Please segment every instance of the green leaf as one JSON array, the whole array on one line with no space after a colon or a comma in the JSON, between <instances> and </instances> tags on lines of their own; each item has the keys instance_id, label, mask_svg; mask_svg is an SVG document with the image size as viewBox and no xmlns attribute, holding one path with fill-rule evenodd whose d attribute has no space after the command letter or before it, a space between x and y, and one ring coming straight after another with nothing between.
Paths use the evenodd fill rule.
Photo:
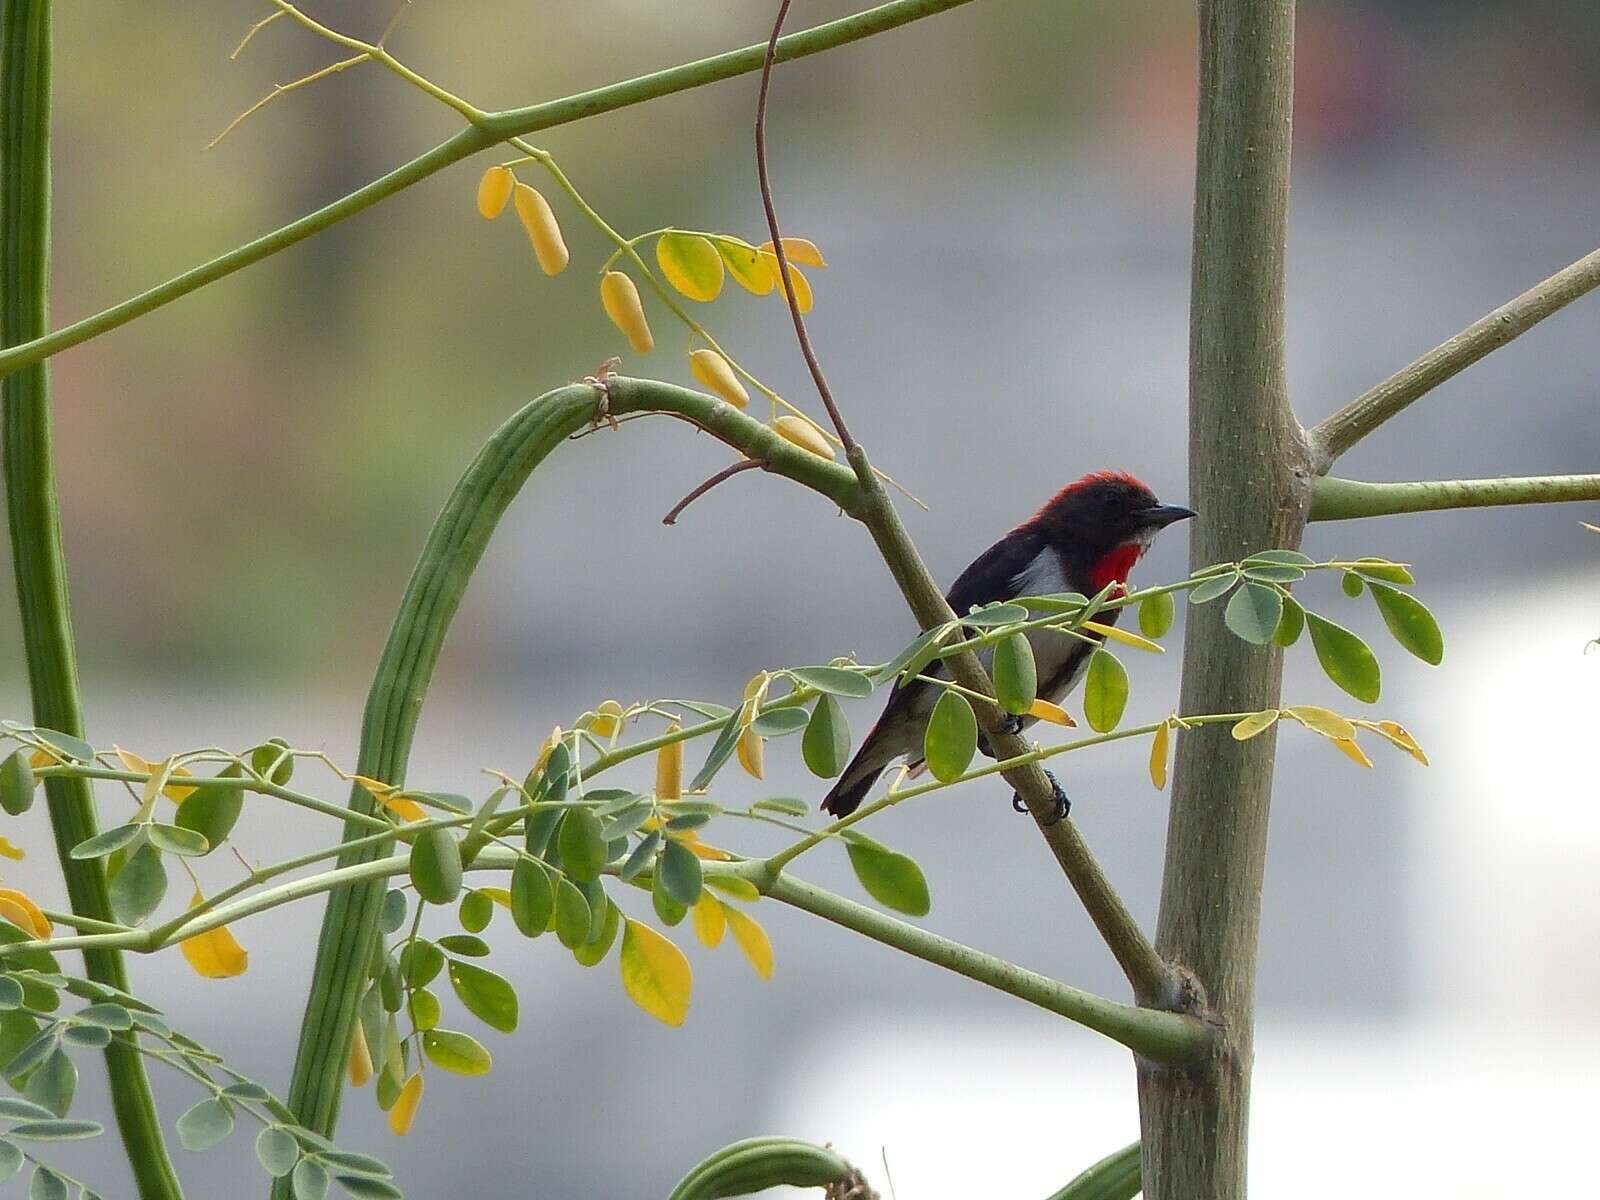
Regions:
<instances>
[{"instance_id":1,"label":"green leaf","mask_svg":"<svg viewBox=\"0 0 1600 1200\"><path fill-rule=\"evenodd\" d=\"M268 1104L274 1099L266 1088L251 1080L241 1080L223 1087L221 1094L226 1097L247 1102Z\"/></svg>"},{"instance_id":2,"label":"green leaf","mask_svg":"<svg viewBox=\"0 0 1600 1200\"><path fill-rule=\"evenodd\" d=\"M688 908L675 899L665 890L662 874L658 867L652 879L652 905L661 922L670 927L678 924L685 918Z\"/></svg>"},{"instance_id":3,"label":"green leaf","mask_svg":"<svg viewBox=\"0 0 1600 1200\"><path fill-rule=\"evenodd\" d=\"M437 1027L441 1013L441 1007L439 999L430 989L418 988L409 993L409 1013L416 1030L424 1031Z\"/></svg>"},{"instance_id":4,"label":"green leaf","mask_svg":"<svg viewBox=\"0 0 1600 1200\"><path fill-rule=\"evenodd\" d=\"M484 940L472 934L453 934L440 937L437 942L440 948L450 954L468 957L486 957L490 952L490 948Z\"/></svg>"},{"instance_id":5,"label":"green leaf","mask_svg":"<svg viewBox=\"0 0 1600 1200\"><path fill-rule=\"evenodd\" d=\"M442 1069L461 1075L474 1076L488 1073L493 1062L488 1050L468 1034L455 1031L436 1029L423 1033L423 1049L428 1058Z\"/></svg>"},{"instance_id":6,"label":"green leaf","mask_svg":"<svg viewBox=\"0 0 1600 1200\"><path fill-rule=\"evenodd\" d=\"M397 1186L385 1179L375 1178L371 1176L342 1173L335 1176L342 1188L351 1196L359 1200L403 1200L403 1193Z\"/></svg>"},{"instance_id":7,"label":"green leaf","mask_svg":"<svg viewBox=\"0 0 1600 1200\"><path fill-rule=\"evenodd\" d=\"M665 277L680 293L696 301L708 302L716 298L724 285L724 259L711 241L702 236L678 231L670 231L661 235L656 244L657 261Z\"/></svg>"},{"instance_id":8,"label":"green leaf","mask_svg":"<svg viewBox=\"0 0 1600 1200\"><path fill-rule=\"evenodd\" d=\"M83 1140L100 1135L104 1128L96 1122L81 1120L41 1120L24 1122L13 1126L7 1133L8 1137L20 1140L51 1141Z\"/></svg>"},{"instance_id":9,"label":"green leaf","mask_svg":"<svg viewBox=\"0 0 1600 1200\"><path fill-rule=\"evenodd\" d=\"M1306 571L1300 567L1289 565L1246 566L1242 572L1246 579L1272 583L1291 584L1301 581L1306 577Z\"/></svg>"},{"instance_id":10,"label":"green leaf","mask_svg":"<svg viewBox=\"0 0 1600 1200\"><path fill-rule=\"evenodd\" d=\"M862 671L835 667L816 666L791 669L791 673L805 685L823 693L851 698L865 698L871 695L873 688L872 676Z\"/></svg>"},{"instance_id":11,"label":"green leaf","mask_svg":"<svg viewBox=\"0 0 1600 1200\"><path fill-rule=\"evenodd\" d=\"M606 842L599 819L589 808L575 808L567 811L557 832L557 847L565 870L576 882L598 878L606 858Z\"/></svg>"},{"instance_id":12,"label":"green leaf","mask_svg":"<svg viewBox=\"0 0 1600 1200\"><path fill-rule=\"evenodd\" d=\"M1049 1200L1133 1200L1141 1191L1141 1143L1137 1141L1090 1166L1052 1196Z\"/></svg>"},{"instance_id":13,"label":"green leaf","mask_svg":"<svg viewBox=\"0 0 1600 1200\"><path fill-rule=\"evenodd\" d=\"M1312 642L1319 661L1330 679L1349 694L1368 703L1376 702L1381 692L1381 678L1379 665L1372 651L1362 639L1352 632L1313 613L1307 612L1306 619Z\"/></svg>"},{"instance_id":14,"label":"green leaf","mask_svg":"<svg viewBox=\"0 0 1600 1200\"><path fill-rule=\"evenodd\" d=\"M1346 570L1342 575L1341 586L1345 595L1352 598L1358 598L1362 593L1365 585L1362 577L1354 572Z\"/></svg>"},{"instance_id":15,"label":"green leaf","mask_svg":"<svg viewBox=\"0 0 1600 1200\"><path fill-rule=\"evenodd\" d=\"M656 831L651 831L637 845L619 870L618 875L624 882L630 882L653 865L658 848L662 840L662 835Z\"/></svg>"},{"instance_id":16,"label":"green leaf","mask_svg":"<svg viewBox=\"0 0 1600 1200\"><path fill-rule=\"evenodd\" d=\"M556 883L554 911L555 931L561 944L571 950L587 941L591 915L588 903L583 894L567 877L561 876Z\"/></svg>"},{"instance_id":17,"label":"green leaf","mask_svg":"<svg viewBox=\"0 0 1600 1200\"><path fill-rule=\"evenodd\" d=\"M0 809L13 816L21 815L30 809L34 800L35 777L29 761L30 755L25 749L18 749L0 763Z\"/></svg>"},{"instance_id":18,"label":"green leaf","mask_svg":"<svg viewBox=\"0 0 1600 1200\"><path fill-rule=\"evenodd\" d=\"M1189 591L1188 598L1190 604L1197 605L1207 603L1220 597L1232 588L1239 578L1238 574L1232 570L1208 578Z\"/></svg>"},{"instance_id":19,"label":"green leaf","mask_svg":"<svg viewBox=\"0 0 1600 1200\"><path fill-rule=\"evenodd\" d=\"M1415 597L1379 582L1372 582L1369 586L1374 600L1386 625L1399 644L1415 656L1436 667L1442 662L1444 650L1441 630L1431 612Z\"/></svg>"},{"instance_id":20,"label":"green leaf","mask_svg":"<svg viewBox=\"0 0 1600 1200\"><path fill-rule=\"evenodd\" d=\"M735 710L724 723L704 763L694 777L689 786L689 791L702 791L708 787L721 767L727 763L736 750L742 731L739 720L739 713Z\"/></svg>"},{"instance_id":21,"label":"green leaf","mask_svg":"<svg viewBox=\"0 0 1600 1200\"><path fill-rule=\"evenodd\" d=\"M822 778L834 778L842 772L848 759L850 747L850 733L847 719L838 700L830 694L822 694L817 700L802 739L802 757L812 773Z\"/></svg>"},{"instance_id":22,"label":"green leaf","mask_svg":"<svg viewBox=\"0 0 1600 1200\"><path fill-rule=\"evenodd\" d=\"M607 899L605 909L605 915L597 935L573 950L574 957L579 964L586 967L598 965L605 957L616 938L620 926L621 912L616 904Z\"/></svg>"},{"instance_id":23,"label":"green leaf","mask_svg":"<svg viewBox=\"0 0 1600 1200\"><path fill-rule=\"evenodd\" d=\"M1405 565L1378 558L1362 558L1355 563L1354 569L1362 575L1370 579L1375 579L1393 584L1410 585L1416 583L1412 573Z\"/></svg>"},{"instance_id":24,"label":"green leaf","mask_svg":"<svg viewBox=\"0 0 1600 1200\"><path fill-rule=\"evenodd\" d=\"M96 1049L103 1049L110 1044L112 1037L111 1031L99 1026L91 1025L70 1025L62 1031L63 1040L73 1045Z\"/></svg>"},{"instance_id":25,"label":"green leaf","mask_svg":"<svg viewBox=\"0 0 1600 1200\"><path fill-rule=\"evenodd\" d=\"M537 857L542 857L548 848L551 838L562 818L563 810L559 809L545 808L536 811L525 820L525 849L528 854Z\"/></svg>"},{"instance_id":26,"label":"green leaf","mask_svg":"<svg viewBox=\"0 0 1600 1200\"><path fill-rule=\"evenodd\" d=\"M539 783L539 799L554 804L564 803L570 785L571 755L565 740L559 742L552 748Z\"/></svg>"},{"instance_id":27,"label":"green leaf","mask_svg":"<svg viewBox=\"0 0 1600 1200\"><path fill-rule=\"evenodd\" d=\"M113 915L118 922L131 926L140 924L159 906L165 895L168 882L160 854L151 844L145 842L129 857L109 883L109 896Z\"/></svg>"},{"instance_id":28,"label":"green leaf","mask_svg":"<svg viewBox=\"0 0 1600 1200\"><path fill-rule=\"evenodd\" d=\"M1091 658L1084 685L1084 711L1086 719L1093 730L1105 734L1115 729L1123 714L1129 694L1129 681L1125 669L1118 659L1105 650L1096 650Z\"/></svg>"},{"instance_id":29,"label":"green leaf","mask_svg":"<svg viewBox=\"0 0 1600 1200\"><path fill-rule=\"evenodd\" d=\"M290 1174L299 1158L299 1146L291 1134L280 1125L271 1125L262 1129L255 1140L255 1153L264 1170L273 1177L279 1178Z\"/></svg>"},{"instance_id":30,"label":"green leaf","mask_svg":"<svg viewBox=\"0 0 1600 1200\"><path fill-rule=\"evenodd\" d=\"M379 927L386 934L392 934L398 931L405 923L408 905L406 895L398 889L392 889L387 892L380 912Z\"/></svg>"},{"instance_id":31,"label":"green leaf","mask_svg":"<svg viewBox=\"0 0 1600 1200\"><path fill-rule=\"evenodd\" d=\"M798 817L805 817L810 813L810 806L798 798L786 797L771 797L756 801L751 806L753 810L773 812Z\"/></svg>"},{"instance_id":32,"label":"green leaf","mask_svg":"<svg viewBox=\"0 0 1600 1200\"><path fill-rule=\"evenodd\" d=\"M59 969L57 961L51 951L37 949L7 955L3 961L5 966L12 970L20 969L54 974ZM35 940L32 933L21 929L8 921L0 920L0 945L10 945Z\"/></svg>"},{"instance_id":33,"label":"green leaf","mask_svg":"<svg viewBox=\"0 0 1600 1200\"><path fill-rule=\"evenodd\" d=\"M1305 612L1302 606L1290 596L1284 596L1283 611L1272 639L1274 643L1280 647L1287 648L1295 644L1301 635L1305 622Z\"/></svg>"},{"instance_id":34,"label":"green leaf","mask_svg":"<svg viewBox=\"0 0 1600 1200\"><path fill-rule=\"evenodd\" d=\"M1316 565L1316 560L1300 551L1287 549L1269 549L1251 555L1243 561L1246 567L1258 564L1289 565L1305 568Z\"/></svg>"},{"instance_id":35,"label":"green leaf","mask_svg":"<svg viewBox=\"0 0 1600 1200\"><path fill-rule=\"evenodd\" d=\"M324 1200L329 1190L329 1175L325 1168L311 1158L303 1158L294 1168L292 1174L292 1189L296 1200Z\"/></svg>"},{"instance_id":36,"label":"green leaf","mask_svg":"<svg viewBox=\"0 0 1600 1200\"><path fill-rule=\"evenodd\" d=\"M244 800L243 787L207 787L197 789L188 795L180 805L174 819L177 826L202 836L211 850L220 846L231 833L242 811ZM242 775L242 769L235 764L220 772L220 777L237 777Z\"/></svg>"},{"instance_id":37,"label":"green leaf","mask_svg":"<svg viewBox=\"0 0 1600 1200\"><path fill-rule=\"evenodd\" d=\"M671 898L686 908L691 907L699 900L703 884L703 874L699 858L680 842L668 837L662 850L657 870L661 888Z\"/></svg>"},{"instance_id":38,"label":"green leaf","mask_svg":"<svg viewBox=\"0 0 1600 1200\"><path fill-rule=\"evenodd\" d=\"M19 1011L0 1011L0 1069L12 1086L20 1088L23 1072L11 1070L11 1064L19 1059L22 1052L31 1047L39 1036L40 1029L38 1020L30 1014Z\"/></svg>"},{"instance_id":39,"label":"green leaf","mask_svg":"<svg viewBox=\"0 0 1600 1200\"><path fill-rule=\"evenodd\" d=\"M22 1150L13 1143L0 1138L0 1182L8 1180L16 1175L20 1170L25 1160Z\"/></svg>"},{"instance_id":40,"label":"green leaf","mask_svg":"<svg viewBox=\"0 0 1600 1200\"><path fill-rule=\"evenodd\" d=\"M256 774L264 777L277 786L286 786L292 777L294 768L294 758L288 754L288 744L282 738L272 738L267 742L252 749L248 756L251 768Z\"/></svg>"},{"instance_id":41,"label":"green leaf","mask_svg":"<svg viewBox=\"0 0 1600 1200\"><path fill-rule=\"evenodd\" d=\"M53 1115L50 1110L29 1100L11 1096L0 1096L0 1119L13 1120L52 1119Z\"/></svg>"},{"instance_id":42,"label":"green leaf","mask_svg":"<svg viewBox=\"0 0 1600 1200\"><path fill-rule=\"evenodd\" d=\"M1031 645L1026 635L1016 632L995 645L992 670L995 689L1000 705L1007 712L1017 715L1026 714L1037 697L1037 670Z\"/></svg>"},{"instance_id":43,"label":"green leaf","mask_svg":"<svg viewBox=\"0 0 1600 1200\"><path fill-rule=\"evenodd\" d=\"M515 989L505 978L489 970L465 962L453 961L448 966L448 977L459 999L468 1010L491 1027L505 1033L513 1032L517 1028L519 1005Z\"/></svg>"},{"instance_id":44,"label":"green leaf","mask_svg":"<svg viewBox=\"0 0 1600 1200\"><path fill-rule=\"evenodd\" d=\"M444 954L435 943L425 938L418 938L402 947L399 958L399 969L407 984L414 988L424 987L436 978L445 965Z\"/></svg>"},{"instance_id":45,"label":"green leaf","mask_svg":"<svg viewBox=\"0 0 1600 1200\"><path fill-rule=\"evenodd\" d=\"M57 1045L30 1075L24 1093L28 1099L47 1109L57 1117L65 1117L74 1097L78 1079L77 1069L63 1048Z\"/></svg>"},{"instance_id":46,"label":"green leaf","mask_svg":"<svg viewBox=\"0 0 1600 1200\"><path fill-rule=\"evenodd\" d=\"M67 1200L69 1193L69 1187L65 1179L42 1164L36 1164L28 1191L28 1200Z\"/></svg>"},{"instance_id":47,"label":"green leaf","mask_svg":"<svg viewBox=\"0 0 1600 1200\"><path fill-rule=\"evenodd\" d=\"M946 689L935 705L924 733L924 755L930 772L941 782L949 782L960 777L966 770L977 750L977 722L970 705L964 696Z\"/></svg>"},{"instance_id":48,"label":"green leaf","mask_svg":"<svg viewBox=\"0 0 1600 1200\"><path fill-rule=\"evenodd\" d=\"M441 905L454 902L461 891L462 865L458 841L445 828L421 830L413 843L409 858L409 873L418 895L423 901Z\"/></svg>"},{"instance_id":49,"label":"green leaf","mask_svg":"<svg viewBox=\"0 0 1600 1200\"><path fill-rule=\"evenodd\" d=\"M70 851L70 858L81 860L103 857L131 843L143 830L143 824L131 823L106 830L77 844Z\"/></svg>"},{"instance_id":50,"label":"green leaf","mask_svg":"<svg viewBox=\"0 0 1600 1200\"><path fill-rule=\"evenodd\" d=\"M82 1009L74 1014L74 1019L80 1022L97 1025L112 1031L124 1031L133 1028L132 1015L119 1004L107 1002L93 1004Z\"/></svg>"},{"instance_id":51,"label":"green leaf","mask_svg":"<svg viewBox=\"0 0 1600 1200\"><path fill-rule=\"evenodd\" d=\"M9 975L2 975L0 979L0 1010L13 1010L24 1004L24 988L18 980Z\"/></svg>"},{"instance_id":52,"label":"green leaf","mask_svg":"<svg viewBox=\"0 0 1600 1200\"><path fill-rule=\"evenodd\" d=\"M1013 624L1027 620L1029 616L1029 609L1017 603L1001 603L977 609L960 617L962 625L984 628L990 628Z\"/></svg>"},{"instance_id":53,"label":"green leaf","mask_svg":"<svg viewBox=\"0 0 1600 1200\"><path fill-rule=\"evenodd\" d=\"M370 1178L390 1179L393 1173L383 1161L373 1156L345 1150L333 1149L319 1152L318 1158L331 1169L356 1174Z\"/></svg>"},{"instance_id":54,"label":"green leaf","mask_svg":"<svg viewBox=\"0 0 1600 1200\"><path fill-rule=\"evenodd\" d=\"M1243 640L1256 645L1265 645L1271 640L1281 620L1283 609L1282 594L1273 586L1254 582L1247 582L1235 592L1225 608L1225 625Z\"/></svg>"},{"instance_id":55,"label":"green leaf","mask_svg":"<svg viewBox=\"0 0 1600 1200\"><path fill-rule=\"evenodd\" d=\"M33 731L37 737L65 757L81 763L93 763L95 756L94 748L81 738L52 729L40 727Z\"/></svg>"},{"instance_id":56,"label":"green leaf","mask_svg":"<svg viewBox=\"0 0 1600 1200\"><path fill-rule=\"evenodd\" d=\"M1169 631L1174 623L1176 606L1173 595L1169 591L1148 596L1141 600L1138 610L1138 621L1141 632L1148 638L1159 639Z\"/></svg>"},{"instance_id":57,"label":"green leaf","mask_svg":"<svg viewBox=\"0 0 1600 1200\"><path fill-rule=\"evenodd\" d=\"M220 1098L212 1097L195 1104L177 1119L176 1128L181 1145L191 1151L202 1152L225 1140L233 1131L235 1122L231 1107Z\"/></svg>"},{"instance_id":58,"label":"green leaf","mask_svg":"<svg viewBox=\"0 0 1600 1200\"><path fill-rule=\"evenodd\" d=\"M804 708L797 706L766 710L754 719L752 727L758 735L767 738L775 738L790 735L804 728L809 720L809 715Z\"/></svg>"},{"instance_id":59,"label":"green leaf","mask_svg":"<svg viewBox=\"0 0 1600 1200\"><path fill-rule=\"evenodd\" d=\"M202 856L212 848L204 836L191 830L174 825L152 822L145 828L150 841L157 849L182 856Z\"/></svg>"},{"instance_id":60,"label":"green leaf","mask_svg":"<svg viewBox=\"0 0 1600 1200\"><path fill-rule=\"evenodd\" d=\"M927 882L918 864L908 856L894 851L858 833L847 831L842 834L851 866L864 889L884 906L895 911L918 917L926 915L930 909L930 897Z\"/></svg>"},{"instance_id":61,"label":"green leaf","mask_svg":"<svg viewBox=\"0 0 1600 1200\"><path fill-rule=\"evenodd\" d=\"M873 676L875 683L887 683L903 673L918 674L939 652L939 644L945 632L945 627L937 627L923 632L886 664L878 669Z\"/></svg>"}]
</instances>

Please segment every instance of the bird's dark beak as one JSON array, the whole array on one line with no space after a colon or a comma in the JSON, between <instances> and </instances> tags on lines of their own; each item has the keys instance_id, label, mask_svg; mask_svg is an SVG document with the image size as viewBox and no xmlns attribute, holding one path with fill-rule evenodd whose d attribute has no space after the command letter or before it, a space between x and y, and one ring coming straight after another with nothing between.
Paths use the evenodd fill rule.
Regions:
<instances>
[{"instance_id":1,"label":"bird's dark beak","mask_svg":"<svg viewBox=\"0 0 1600 1200\"><path fill-rule=\"evenodd\" d=\"M1191 509L1178 505L1156 505L1139 511L1138 516L1143 523L1159 529L1180 521L1192 518L1198 515Z\"/></svg>"}]
</instances>

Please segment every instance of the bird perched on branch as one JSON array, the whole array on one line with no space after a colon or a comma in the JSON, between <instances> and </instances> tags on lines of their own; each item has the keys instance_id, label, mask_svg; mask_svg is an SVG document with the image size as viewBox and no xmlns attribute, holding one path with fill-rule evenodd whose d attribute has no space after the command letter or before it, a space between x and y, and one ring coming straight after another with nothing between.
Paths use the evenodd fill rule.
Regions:
<instances>
[{"instance_id":1,"label":"bird perched on branch","mask_svg":"<svg viewBox=\"0 0 1600 1200\"><path fill-rule=\"evenodd\" d=\"M1162 504L1148 487L1126 472L1106 471L1090 474L1063 488L1030 519L997 541L962 572L945 598L959 617L979 606L1023 596L1075 591L1089 597L1112 584L1125 584L1131 570L1164 527L1196 515L1190 508ZM842 817L856 810L883 771L899 758L915 769L922 765L924 735L932 709L943 690L936 684L915 680L896 684L882 714L822 804L823 811ZM1057 703L1080 681L1100 640L1040 628L1027 632L1037 668L1037 697ZM1055 821L1065 816L1071 803L1052 774L1056 803ZM1010 717L1010 732L1017 732L1033 722L1031 717ZM1114 623L1121 610L1115 607L1096 616L1101 623ZM987 669L993 652L987 648L978 652ZM936 662L928 671L946 676L946 668Z\"/></svg>"}]
</instances>

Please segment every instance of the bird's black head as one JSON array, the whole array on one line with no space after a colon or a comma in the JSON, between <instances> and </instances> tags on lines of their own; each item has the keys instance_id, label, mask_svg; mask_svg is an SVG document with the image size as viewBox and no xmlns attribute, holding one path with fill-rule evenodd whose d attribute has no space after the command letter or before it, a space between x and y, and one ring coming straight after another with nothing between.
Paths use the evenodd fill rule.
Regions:
<instances>
[{"instance_id":1,"label":"bird's black head","mask_svg":"<svg viewBox=\"0 0 1600 1200\"><path fill-rule=\"evenodd\" d=\"M1070 577L1089 591L1097 591L1112 582L1125 582L1129 572L1162 528L1195 515L1193 511L1182 506L1162 504L1148 487L1128 473L1107 471L1087 475L1059 491L1027 524L1042 535L1063 557Z\"/></svg>"}]
</instances>

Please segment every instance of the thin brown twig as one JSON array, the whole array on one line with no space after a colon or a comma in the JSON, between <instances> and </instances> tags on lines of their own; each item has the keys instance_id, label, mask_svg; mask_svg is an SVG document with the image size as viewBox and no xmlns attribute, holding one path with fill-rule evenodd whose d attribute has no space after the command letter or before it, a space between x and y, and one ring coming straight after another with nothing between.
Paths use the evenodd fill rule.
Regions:
<instances>
[{"instance_id":1,"label":"thin brown twig","mask_svg":"<svg viewBox=\"0 0 1600 1200\"><path fill-rule=\"evenodd\" d=\"M722 482L746 470L766 467L767 463L760 459L745 459L734 463L720 471L696 487L674 506L662 520L663 525L674 525L678 516L694 501Z\"/></svg>"},{"instance_id":2,"label":"thin brown twig","mask_svg":"<svg viewBox=\"0 0 1600 1200\"><path fill-rule=\"evenodd\" d=\"M768 229L779 268L779 277L794 325L800 348L816 387L847 455L856 445L841 416L812 345L796 298L777 218L768 172L765 139L765 121L771 75L775 60L777 43L792 0L782 0L765 53L760 82L755 125L755 150L761 197Z\"/></svg>"}]
</instances>

